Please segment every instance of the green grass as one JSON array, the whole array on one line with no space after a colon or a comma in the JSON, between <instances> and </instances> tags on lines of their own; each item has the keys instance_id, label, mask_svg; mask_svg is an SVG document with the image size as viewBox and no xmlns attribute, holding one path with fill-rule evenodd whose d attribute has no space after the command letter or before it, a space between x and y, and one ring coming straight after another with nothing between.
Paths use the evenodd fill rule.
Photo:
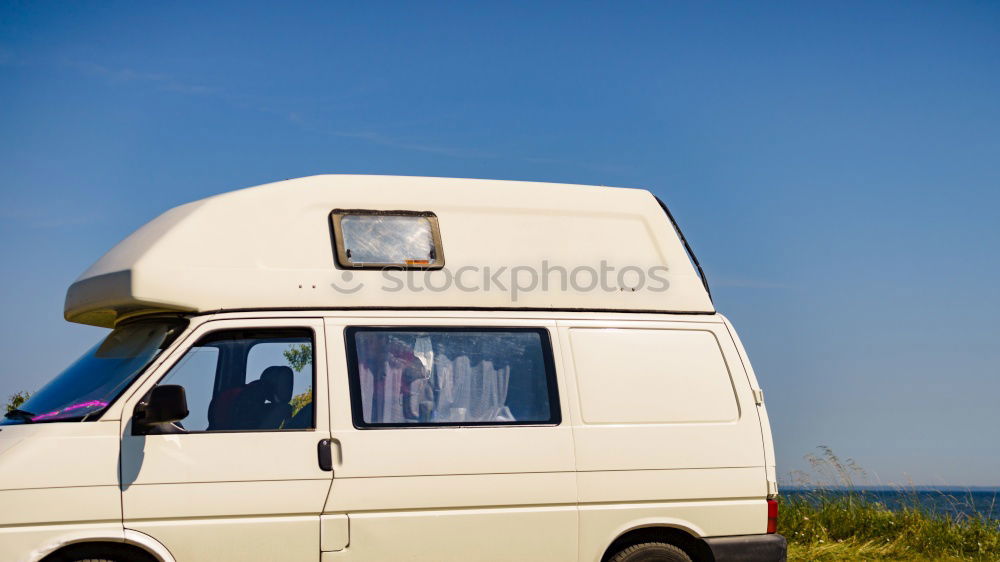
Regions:
<instances>
[{"instance_id":1,"label":"green grass","mask_svg":"<svg viewBox=\"0 0 1000 562\"><path fill-rule=\"evenodd\" d=\"M821 448L822 455L806 457L813 465L814 471L827 479L823 484L800 478L798 482L816 490L808 494L779 498L779 531L789 540L789 560L978 560L1000 560L1000 522L980 513L955 517L933 512L921 502L914 491L899 509L890 509L875 496L866 493L855 485L855 477L864 473L850 458L844 463L827 448ZM835 485L836 491L829 491Z\"/></svg>"},{"instance_id":2,"label":"green grass","mask_svg":"<svg viewBox=\"0 0 1000 562\"><path fill-rule=\"evenodd\" d=\"M976 515L955 519L929 512L915 502L901 509L891 510L874 498L861 492L854 492L848 495L817 491L807 497L782 498L779 513L779 530L790 542L790 559L801 560L1000 560L1000 531L997 521Z\"/></svg>"}]
</instances>

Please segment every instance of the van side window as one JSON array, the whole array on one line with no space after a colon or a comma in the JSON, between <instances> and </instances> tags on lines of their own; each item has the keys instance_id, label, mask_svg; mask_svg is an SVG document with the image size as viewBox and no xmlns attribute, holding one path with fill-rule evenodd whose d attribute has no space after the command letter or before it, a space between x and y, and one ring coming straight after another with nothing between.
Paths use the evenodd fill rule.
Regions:
<instances>
[{"instance_id":1,"label":"van side window","mask_svg":"<svg viewBox=\"0 0 1000 562\"><path fill-rule=\"evenodd\" d=\"M310 329L281 330L240 330L215 332L204 337L188 350L182 358L159 383L184 386L190 414L176 425L189 432L283 430L313 428L313 337Z\"/></svg>"},{"instance_id":2,"label":"van side window","mask_svg":"<svg viewBox=\"0 0 1000 562\"><path fill-rule=\"evenodd\" d=\"M551 348L547 330L531 328L365 328L353 327L346 330L348 358L351 378L354 425L360 428L386 427L557 424L561 421Z\"/></svg>"}]
</instances>

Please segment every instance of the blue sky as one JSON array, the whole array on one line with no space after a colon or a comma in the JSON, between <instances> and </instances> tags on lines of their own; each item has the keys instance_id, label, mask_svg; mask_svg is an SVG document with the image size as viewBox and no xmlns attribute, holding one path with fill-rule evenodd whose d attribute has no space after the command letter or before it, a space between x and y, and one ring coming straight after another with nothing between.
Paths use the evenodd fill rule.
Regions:
<instances>
[{"instance_id":1,"label":"blue sky","mask_svg":"<svg viewBox=\"0 0 1000 562\"><path fill-rule=\"evenodd\" d=\"M736 323L766 390L781 474L804 466L803 455L824 444L864 465L877 481L1000 486L1000 448L995 437L1000 397L1000 289L1000 6L996 3L428 3L29 3L1 1L0 6L0 352L0 395L37 388L101 336L101 330L62 321L63 292L76 276L117 241L170 206L232 189L316 173L373 173L533 180L646 187L668 202L707 269L719 308Z\"/></svg>"}]
</instances>

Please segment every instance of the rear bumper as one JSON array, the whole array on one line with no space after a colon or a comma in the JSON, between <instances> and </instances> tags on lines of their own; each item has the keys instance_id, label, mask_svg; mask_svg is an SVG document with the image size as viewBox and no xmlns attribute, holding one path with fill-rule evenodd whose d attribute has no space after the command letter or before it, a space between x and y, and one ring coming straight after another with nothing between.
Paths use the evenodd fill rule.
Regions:
<instances>
[{"instance_id":1,"label":"rear bumper","mask_svg":"<svg viewBox=\"0 0 1000 562\"><path fill-rule=\"evenodd\" d=\"M787 541L782 535L774 534L764 534L762 535L753 535L711 538L703 539L711 550L716 562L785 562L787 555Z\"/></svg>"}]
</instances>

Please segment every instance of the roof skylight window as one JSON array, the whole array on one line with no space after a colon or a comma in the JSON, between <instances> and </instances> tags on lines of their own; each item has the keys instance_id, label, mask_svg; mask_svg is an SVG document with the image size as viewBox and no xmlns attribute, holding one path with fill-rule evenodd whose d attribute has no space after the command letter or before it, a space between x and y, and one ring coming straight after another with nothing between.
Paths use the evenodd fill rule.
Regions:
<instances>
[{"instance_id":1,"label":"roof skylight window","mask_svg":"<svg viewBox=\"0 0 1000 562\"><path fill-rule=\"evenodd\" d=\"M338 265L344 268L378 268L395 267L407 269L440 269L444 263L437 217L431 212L354 210L336 210L331 213Z\"/></svg>"}]
</instances>

